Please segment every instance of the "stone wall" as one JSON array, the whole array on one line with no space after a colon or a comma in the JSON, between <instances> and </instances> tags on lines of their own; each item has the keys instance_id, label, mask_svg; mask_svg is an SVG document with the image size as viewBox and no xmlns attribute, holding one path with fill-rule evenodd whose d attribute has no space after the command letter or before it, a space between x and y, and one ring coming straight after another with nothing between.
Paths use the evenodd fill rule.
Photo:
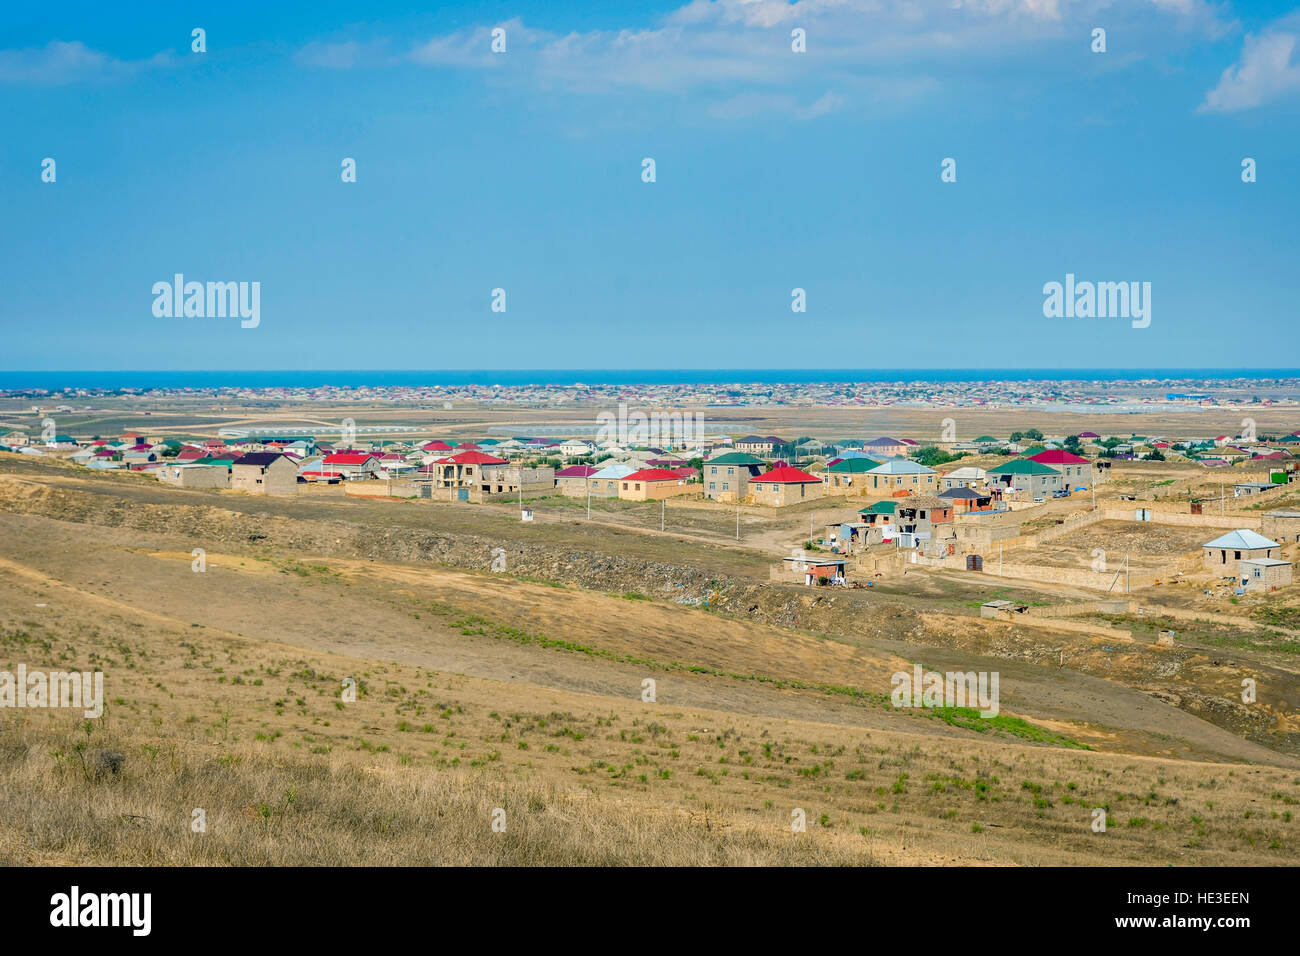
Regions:
<instances>
[{"instance_id":1,"label":"stone wall","mask_svg":"<svg viewBox=\"0 0 1300 956\"><path fill-rule=\"evenodd\" d=\"M1119 598L1118 600L1101 600L1046 607L1030 607L1026 613L1032 616L1052 618L1093 613L1116 614L1136 614L1138 610L1138 601Z\"/></svg>"},{"instance_id":2,"label":"stone wall","mask_svg":"<svg viewBox=\"0 0 1300 956\"><path fill-rule=\"evenodd\" d=\"M349 497L374 497L415 498L419 497L420 491L418 484L409 480L397 479L379 479L381 480L342 482L345 495Z\"/></svg>"}]
</instances>

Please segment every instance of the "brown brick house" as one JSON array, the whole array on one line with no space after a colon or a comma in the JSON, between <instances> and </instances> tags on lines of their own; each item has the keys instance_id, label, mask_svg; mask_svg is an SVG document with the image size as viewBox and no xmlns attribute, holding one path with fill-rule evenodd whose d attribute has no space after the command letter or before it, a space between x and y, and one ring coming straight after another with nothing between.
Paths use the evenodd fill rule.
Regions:
<instances>
[{"instance_id":1,"label":"brown brick house","mask_svg":"<svg viewBox=\"0 0 1300 956\"><path fill-rule=\"evenodd\" d=\"M821 498L825 487L821 479L797 468L785 466L768 472L753 479L750 484L750 499L753 503L774 506L784 506Z\"/></svg>"}]
</instances>

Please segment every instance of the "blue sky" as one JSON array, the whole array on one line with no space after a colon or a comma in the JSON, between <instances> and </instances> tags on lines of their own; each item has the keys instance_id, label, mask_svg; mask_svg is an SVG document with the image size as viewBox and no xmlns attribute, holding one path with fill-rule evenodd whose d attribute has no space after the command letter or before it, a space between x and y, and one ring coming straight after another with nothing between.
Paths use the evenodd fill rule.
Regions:
<instances>
[{"instance_id":1,"label":"blue sky","mask_svg":"<svg viewBox=\"0 0 1300 956\"><path fill-rule=\"evenodd\" d=\"M0 16L0 369L227 368L1253 367L1297 365L1296 273L1300 192L1300 15L1293 4L1052 0L802 0L796 3L468 3L440 9L331 3L134 4L127 12L86 4L7 6ZM1152 322L1043 317L1043 285L1070 272L1082 280L1151 282ZM237 319L154 317L152 286L181 272L190 280L261 282L260 326L244 330ZM357 183L340 181L343 157L357 160ZM806 289L807 313L791 313L792 288ZM492 288L506 289L507 312L490 312ZM943 158L957 160L957 182L940 182ZM1241 182L1242 158L1256 159L1258 181ZM807 53L791 52L791 29L806 30ZM506 53L490 52L492 28L505 29ZM657 182L641 182L642 158L655 158ZM205 29L207 53L191 52L192 28ZM1093 28L1106 29L1106 53L1091 52ZM41 182L43 158L56 160L56 183Z\"/></svg>"}]
</instances>

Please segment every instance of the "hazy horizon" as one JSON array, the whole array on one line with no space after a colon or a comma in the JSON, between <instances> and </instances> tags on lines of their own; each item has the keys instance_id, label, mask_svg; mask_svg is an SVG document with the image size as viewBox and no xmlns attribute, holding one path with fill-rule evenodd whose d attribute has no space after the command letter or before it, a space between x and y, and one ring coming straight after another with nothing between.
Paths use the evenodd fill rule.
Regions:
<instances>
[{"instance_id":1,"label":"hazy horizon","mask_svg":"<svg viewBox=\"0 0 1300 956\"><path fill-rule=\"evenodd\" d=\"M378 387L569 387L580 384L591 387L646 385L678 386L859 385L921 383L971 384L1001 382L1048 384L1055 382L1118 382L1207 383L1226 380L1275 381L1300 380L1300 369L1248 369L1218 368L1188 369L1096 369L1090 368L1028 369L930 368L901 369L736 368L518 369L484 368L476 369L258 369L16 370L0 371L0 390L119 389Z\"/></svg>"}]
</instances>

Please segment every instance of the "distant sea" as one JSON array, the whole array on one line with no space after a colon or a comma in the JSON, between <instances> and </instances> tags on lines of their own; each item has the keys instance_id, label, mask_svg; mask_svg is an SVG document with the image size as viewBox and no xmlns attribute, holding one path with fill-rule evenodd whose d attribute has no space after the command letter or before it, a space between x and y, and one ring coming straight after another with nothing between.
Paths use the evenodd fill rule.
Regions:
<instances>
[{"instance_id":1,"label":"distant sea","mask_svg":"<svg viewBox=\"0 0 1300 956\"><path fill-rule=\"evenodd\" d=\"M511 386L630 385L753 384L1025 381L1029 382L1112 381L1300 378L1299 369L1170 369L1118 369L624 369L347 370L220 370L186 371L144 370L96 371L0 371L0 389L124 388L151 389L244 387L249 388L289 388L393 386Z\"/></svg>"}]
</instances>

